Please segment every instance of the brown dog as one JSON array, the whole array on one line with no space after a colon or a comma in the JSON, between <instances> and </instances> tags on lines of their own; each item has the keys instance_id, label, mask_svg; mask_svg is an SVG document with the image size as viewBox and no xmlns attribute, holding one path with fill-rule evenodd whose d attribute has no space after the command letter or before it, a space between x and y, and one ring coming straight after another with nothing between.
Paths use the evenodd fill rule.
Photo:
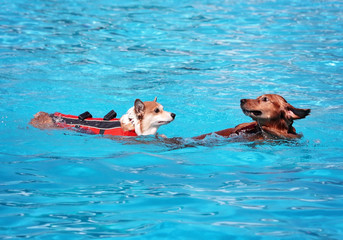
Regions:
<instances>
[{"instance_id":1,"label":"brown dog","mask_svg":"<svg viewBox=\"0 0 343 240\"><path fill-rule=\"evenodd\" d=\"M310 113L310 109L302 109L296 108L291 105L281 96L274 94L266 94L254 99L241 99L241 107L245 115L246 115L252 118L255 122L241 124L235 127L215 132L217 134L226 137L233 137L239 135L243 136L246 140L256 140L268 138L275 138L292 139L301 137L301 135L297 134L295 129L292 125L294 120L304 118ZM212 133L210 133L194 137L194 139L203 139Z\"/></svg>"}]
</instances>

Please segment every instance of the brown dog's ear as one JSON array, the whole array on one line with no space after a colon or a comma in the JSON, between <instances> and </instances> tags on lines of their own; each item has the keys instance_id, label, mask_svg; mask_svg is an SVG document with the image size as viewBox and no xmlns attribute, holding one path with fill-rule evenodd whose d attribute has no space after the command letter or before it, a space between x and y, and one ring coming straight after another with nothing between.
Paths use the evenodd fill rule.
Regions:
<instances>
[{"instance_id":1,"label":"brown dog's ear","mask_svg":"<svg viewBox=\"0 0 343 240\"><path fill-rule=\"evenodd\" d=\"M153 101L156 102L157 102L157 96L156 96Z\"/></svg>"},{"instance_id":2,"label":"brown dog's ear","mask_svg":"<svg viewBox=\"0 0 343 240\"><path fill-rule=\"evenodd\" d=\"M306 109L294 108L294 107L290 105L286 107L286 117L293 120L305 118L308 114L309 115L311 110L310 109Z\"/></svg>"},{"instance_id":3,"label":"brown dog's ear","mask_svg":"<svg viewBox=\"0 0 343 240\"><path fill-rule=\"evenodd\" d=\"M144 112L145 108L144 104L140 99L136 99L134 104L134 108L135 112L138 116L142 116Z\"/></svg>"}]
</instances>

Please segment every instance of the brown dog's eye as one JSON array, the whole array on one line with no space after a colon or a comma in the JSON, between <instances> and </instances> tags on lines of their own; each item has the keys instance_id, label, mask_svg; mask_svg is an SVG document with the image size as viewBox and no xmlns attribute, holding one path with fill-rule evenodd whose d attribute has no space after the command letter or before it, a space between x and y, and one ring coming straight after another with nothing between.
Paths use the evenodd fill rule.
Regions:
<instances>
[{"instance_id":1,"label":"brown dog's eye","mask_svg":"<svg viewBox=\"0 0 343 240\"><path fill-rule=\"evenodd\" d=\"M262 101L266 102L270 100L266 97L264 97L263 96Z\"/></svg>"},{"instance_id":2,"label":"brown dog's eye","mask_svg":"<svg viewBox=\"0 0 343 240\"><path fill-rule=\"evenodd\" d=\"M160 112L161 111L157 108L153 111L156 113Z\"/></svg>"}]
</instances>

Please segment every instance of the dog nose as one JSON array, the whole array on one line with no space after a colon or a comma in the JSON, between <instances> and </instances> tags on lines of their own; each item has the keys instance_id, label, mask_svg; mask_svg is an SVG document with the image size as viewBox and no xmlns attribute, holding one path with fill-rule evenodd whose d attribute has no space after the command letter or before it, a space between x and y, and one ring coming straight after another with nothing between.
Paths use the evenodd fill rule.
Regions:
<instances>
[{"instance_id":1,"label":"dog nose","mask_svg":"<svg viewBox=\"0 0 343 240\"><path fill-rule=\"evenodd\" d=\"M177 114L172 113L171 112L171 116L174 120L176 115Z\"/></svg>"},{"instance_id":2,"label":"dog nose","mask_svg":"<svg viewBox=\"0 0 343 240\"><path fill-rule=\"evenodd\" d=\"M247 102L247 99L242 99L240 100L241 104L243 104Z\"/></svg>"}]
</instances>

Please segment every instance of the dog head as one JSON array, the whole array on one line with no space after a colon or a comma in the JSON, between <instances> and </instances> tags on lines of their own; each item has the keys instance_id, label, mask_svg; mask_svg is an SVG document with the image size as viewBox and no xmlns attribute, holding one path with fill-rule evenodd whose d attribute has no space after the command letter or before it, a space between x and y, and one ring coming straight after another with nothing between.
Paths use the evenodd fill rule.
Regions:
<instances>
[{"instance_id":1,"label":"dog head","mask_svg":"<svg viewBox=\"0 0 343 240\"><path fill-rule=\"evenodd\" d=\"M154 101L149 101L143 102L139 99L135 99L134 107L130 108L126 114L122 116L120 120L122 128L127 131L128 130L135 130L137 135L154 135L157 131L160 126L167 124L171 122L175 119L175 114L170 112L164 111L163 106L157 102L157 98L155 98Z\"/></svg>"},{"instance_id":2,"label":"dog head","mask_svg":"<svg viewBox=\"0 0 343 240\"><path fill-rule=\"evenodd\" d=\"M254 120L262 127L262 126L273 128L280 131L287 130L288 133L295 133L295 129L292 126L293 120L301 119L306 117L310 113L310 109L304 109L296 108L291 105L282 97L278 95L274 94L267 94L260 96L256 99L241 99L241 107L245 115L249 116Z\"/></svg>"}]
</instances>

